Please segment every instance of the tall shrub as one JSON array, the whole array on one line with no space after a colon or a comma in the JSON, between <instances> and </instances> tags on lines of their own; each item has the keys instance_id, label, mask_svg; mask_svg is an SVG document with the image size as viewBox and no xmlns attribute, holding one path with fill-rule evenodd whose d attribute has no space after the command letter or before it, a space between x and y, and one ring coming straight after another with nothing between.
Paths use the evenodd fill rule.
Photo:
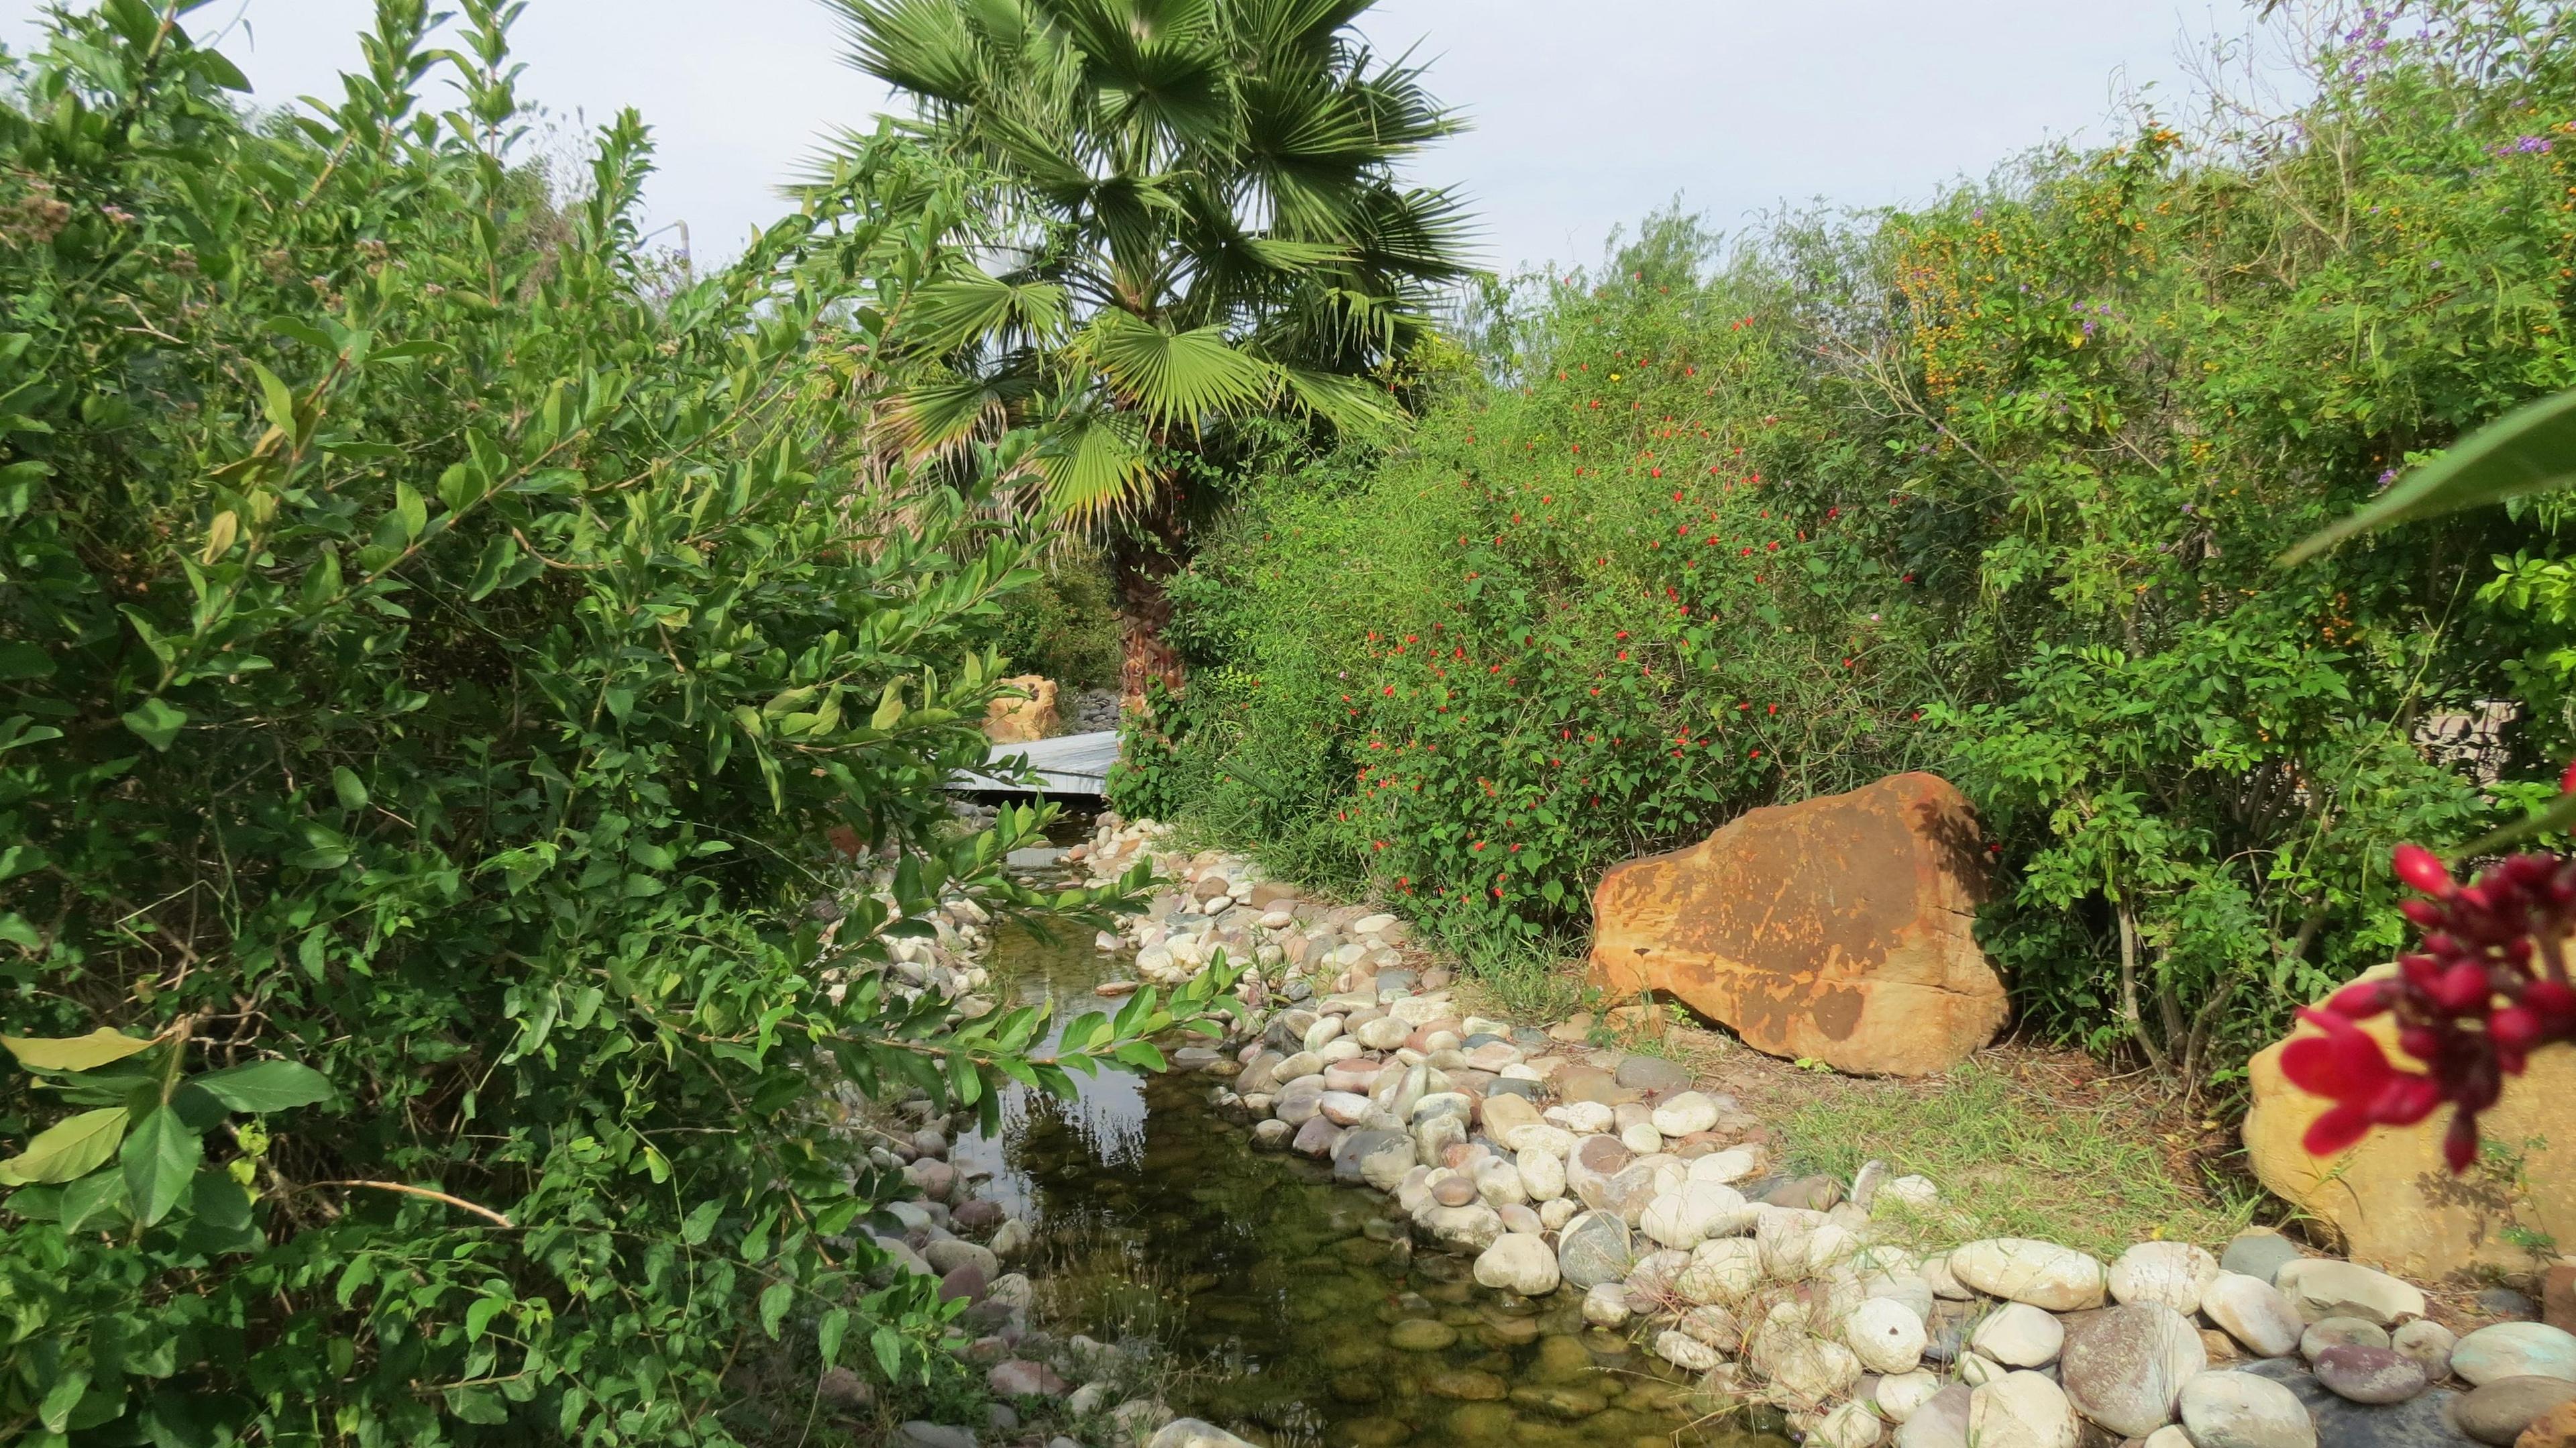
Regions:
<instances>
[{"instance_id":1,"label":"tall shrub","mask_svg":"<svg viewBox=\"0 0 2576 1448\"><path fill-rule=\"evenodd\" d=\"M466 0L459 50L431 50L420 0L384 0L336 104L257 124L228 97L242 78L165 9L115 0L60 22L0 118L0 539L0 1013L12 1057L1 1092L0 1434L21 1441L734 1441L766 1430L756 1380L842 1361L914 1390L938 1370L950 1307L851 1232L902 1187L835 1125L836 1082L988 1106L1004 1077L1056 1087L1172 1019L1155 1006L1073 1026L1060 1057L1031 1057L1040 1019L1014 1010L950 1032L939 1001L892 992L876 967L954 880L1008 909L1036 905L996 865L1039 821L1014 811L996 833L943 844L941 781L973 760L994 661L965 645L1031 571L965 492L916 484L860 446L883 317L948 265L959 189L943 170L896 143L867 149L724 274L659 297L630 215L649 149L632 114L604 129L583 195L561 206L512 156L521 121L504 31L518 7ZM825 833L895 869L889 898L848 890ZM423 110L422 93L453 85L457 109Z\"/></svg>"}]
</instances>

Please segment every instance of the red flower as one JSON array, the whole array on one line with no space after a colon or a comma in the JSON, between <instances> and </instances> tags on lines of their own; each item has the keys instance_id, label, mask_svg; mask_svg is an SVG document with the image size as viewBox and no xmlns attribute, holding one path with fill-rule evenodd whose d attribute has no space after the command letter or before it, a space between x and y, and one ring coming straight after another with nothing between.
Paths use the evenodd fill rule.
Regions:
<instances>
[{"instance_id":1,"label":"red flower","mask_svg":"<svg viewBox=\"0 0 2576 1448\"><path fill-rule=\"evenodd\" d=\"M2285 1047L2280 1061L2285 1075L2295 1086L2336 1103L2310 1126L2302 1143L2311 1155L2329 1156L2355 1144L2374 1125L2411 1125L2424 1119L2443 1097L2430 1077L2398 1068L2388 1060L2378 1041L2340 1014L2303 1009L2297 1014L2324 1034L2297 1038ZM2454 1161L2455 1170L2466 1164Z\"/></svg>"}]
</instances>

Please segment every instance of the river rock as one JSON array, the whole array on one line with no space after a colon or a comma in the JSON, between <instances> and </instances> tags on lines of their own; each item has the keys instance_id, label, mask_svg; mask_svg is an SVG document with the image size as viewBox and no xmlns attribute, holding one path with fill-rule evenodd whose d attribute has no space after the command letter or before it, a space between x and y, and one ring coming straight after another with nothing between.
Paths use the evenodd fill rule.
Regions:
<instances>
[{"instance_id":1,"label":"river rock","mask_svg":"<svg viewBox=\"0 0 2576 1448\"><path fill-rule=\"evenodd\" d=\"M1178 1418L1164 1425L1147 1441L1146 1448L1256 1448L1253 1444L1223 1429L1194 1418Z\"/></svg>"},{"instance_id":2,"label":"river rock","mask_svg":"<svg viewBox=\"0 0 2576 1448\"><path fill-rule=\"evenodd\" d=\"M2158 1302L2187 1317L2199 1311L2202 1295L2221 1269L2217 1258L2202 1247L2178 1242L2146 1242L2131 1247L2110 1265L2106 1283L2111 1297L2121 1303L2140 1301Z\"/></svg>"},{"instance_id":3,"label":"river rock","mask_svg":"<svg viewBox=\"0 0 2576 1448\"><path fill-rule=\"evenodd\" d=\"M1753 1292L1765 1277L1759 1244L1745 1238L1717 1238L1701 1242L1691 1253L1689 1263L1674 1280L1675 1290L1694 1303L1709 1304L1736 1300Z\"/></svg>"},{"instance_id":4,"label":"river rock","mask_svg":"<svg viewBox=\"0 0 2576 1448\"><path fill-rule=\"evenodd\" d=\"M2423 1366L2389 1348L2350 1343L2328 1346L2312 1356L2312 1370L2315 1377L2338 1396L2356 1403L2378 1405L2404 1402L2425 1390L2429 1383Z\"/></svg>"},{"instance_id":5,"label":"river rock","mask_svg":"<svg viewBox=\"0 0 2576 1448\"><path fill-rule=\"evenodd\" d=\"M2326 1348L2341 1345L2361 1345L2384 1348L2390 1345L2389 1333L2377 1325L2358 1318L2333 1316L2310 1324L2302 1334L2299 1346L2302 1356L2311 1360Z\"/></svg>"},{"instance_id":6,"label":"river rock","mask_svg":"<svg viewBox=\"0 0 2576 1448\"><path fill-rule=\"evenodd\" d=\"M1436 1241L1466 1251L1480 1253L1506 1234L1506 1228L1498 1211L1480 1202L1464 1207L1429 1207L1417 1219Z\"/></svg>"},{"instance_id":7,"label":"river rock","mask_svg":"<svg viewBox=\"0 0 2576 1448\"><path fill-rule=\"evenodd\" d=\"M1900 1425L1908 1421L1943 1388L1941 1380L1931 1372L1918 1368L1914 1370L1880 1377L1872 1394L1875 1405L1892 1422Z\"/></svg>"},{"instance_id":8,"label":"river rock","mask_svg":"<svg viewBox=\"0 0 2576 1448\"><path fill-rule=\"evenodd\" d=\"M2576 1334L2538 1322L2506 1322L2484 1327L2459 1338L2450 1355L2451 1370L2462 1379L2478 1386L2510 1377L2537 1376L2576 1382Z\"/></svg>"},{"instance_id":9,"label":"river rock","mask_svg":"<svg viewBox=\"0 0 2576 1448\"><path fill-rule=\"evenodd\" d=\"M1562 1159L1542 1150L1523 1149L1516 1151L1515 1164L1529 1198L1535 1202L1544 1203L1563 1196L1566 1188L1565 1166Z\"/></svg>"},{"instance_id":10,"label":"river rock","mask_svg":"<svg viewBox=\"0 0 2576 1448\"><path fill-rule=\"evenodd\" d=\"M1321 1114L1308 1116L1296 1129L1290 1143L1291 1149L1301 1155L1321 1159L1333 1157L1345 1134L1343 1129ZM1287 1125L1283 1118L1278 1124Z\"/></svg>"},{"instance_id":11,"label":"river rock","mask_svg":"<svg viewBox=\"0 0 2576 1448\"><path fill-rule=\"evenodd\" d=\"M1902 1303L1886 1298L1870 1298L1855 1306L1844 1320L1844 1338L1865 1368L1883 1375L1908 1375L1917 1369L1928 1339L1922 1317Z\"/></svg>"},{"instance_id":12,"label":"river rock","mask_svg":"<svg viewBox=\"0 0 2576 1448\"><path fill-rule=\"evenodd\" d=\"M1366 1120L1372 1109L1369 1098L1363 1095L1327 1090L1318 1100L1318 1107L1322 1115L1341 1126L1356 1126Z\"/></svg>"},{"instance_id":13,"label":"river rock","mask_svg":"<svg viewBox=\"0 0 2576 1448\"><path fill-rule=\"evenodd\" d=\"M1425 1352L1444 1350L1459 1339L1455 1328L1436 1320L1416 1318L1399 1321L1389 1332L1388 1343L1402 1351Z\"/></svg>"},{"instance_id":14,"label":"river rock","mask_svg":"<svg viewBox=\"0 0 2576 1448\"><path fill-rule=\"evenodd\" d=\"M1252 1144L1257 1150L1276 1151L1286 1148L1295 1129L1284 1121L1273 1118L1257 1121L1251 1131Z\"/></svg>"},{"instance_id":15,"label":"river rock","mask_svg":"<svg viewBox=\"0 0 2576 1448\"><path fill-rule=\"evenodd\" d=\"M2184 1385L2208 1367L2207 1354L2191 1321L2164 1303L2141 1300L2069 1319L2057 1374L2074 1406L2085 1418L2125 1437L2141 1437L2174 1419L2175 1405Z\"/></svg>"},{"instance_id":16,"label":"river rock","mask_svg":"<svg viewBox=\"0 0 2576 1448\"><path fill-rule=\"evenodd\" d=\"M1634 1253L1627 1225L1616 1215L1593 1210L1574 1217L1559 1232L1558 1260L1563 1281L1580 1289L1624 1278L1632 1265Z\"/></svg>"},{"instance_id":17,"label":"river rock","mask_svg":"<svg viewBox=\"0 0 2576 1448\"><path fill-rule=\"evenodd\" d=\"M1997 1238L1972 1242L1951 1251L1946 1258L1947 1269L1958 1281L1977 1291L2052 1311L2069 1311L2101 1306L2107 1286L2107 1273L2100 1261L2066 1246L2031 1239Z\"/></svg>"},{"instance_id":18,"label":"river rock","mask_svg":"<svg viewBox=\"0 0 2576 1448\"><path fill-rule=\"evenodd\" d=\"M2037 1372L2011 1371L1970 1391L1967 1438L1979 1448L2075 1448L2080 1430L2076 1413L2059 1385Z\"/></svg>"},{"instance_id":19,"label":"river rock","mask_svg":"<svg viewBox=\"0 0 2576 1448\"><path fill-rule=\"evenodd\" d=\"M1653 1108L1650 1119L1655 1130L1668 1137L1683 1137L1712 1129L1719 1118L1719 1109L1712 1099L1699 1091L1685 1090L1671 1096Z\"/></svg>"},{"instance_id":20,"label":"river rock","mask_svg":"<svg viewBox=\"0 0 2576 1448\"><path fill-rule=\"evenodd\" d=\"M1704 1182L1687 1182L1680 1188L1654 1197L1641 1216L1640 1225L1648 1237L1669 1248L1687 1251L1709 1238L1739 1231L1748 1217L1743 1196L1730 1187Z\"/></svg>"},{"instance_id":21,"label":"river rock","mask_svg":"<svg viewBox=\"0 0 2576 1448\"><path fill-rule=\"evenodd\" d=\"M1719 1150L1693 1159L1689 1166L1689 1177L1696 1181L1709 1181L1724 1185L1737 1185L1761 1172L1762 1156L1758 1148L1740 1146Z\"/></svg>"},{"instance_id":22,"label":"river rock","mask_svg":"<svg viewBox=\"0 0 2576 1448\"><path fill-rule=\"evenodd\" d=\"M2221 1270L2254 1277L2267 1283L2274 1282L2281 1268L2305 1255L2296 1243L2277 1230L2267 1227L2251 1227L2233 1237L2221 1254Z\"/></svg>"},{"instance_id":23,"label":"river rock","mask_svg":"<svg viewBox=\"0 0 2576 1448\"><path fill-rule=\"evenodd\" d=\"M1023 1359L1013 1359L996 1364L986 1372L988 1388L997 1397L1006 1398L1032 1396L1063 1397L1071 1386L1044 1364Z\"/></svg>"},{"instance_id":24,"label":"river rock","mask_svg":"<svg viewBox=\"0 0 2576 1448\"><path fill-rule=\"evenodd\" d=\"M1719 1350L1675 1329L1668 1329L1658 1333L1653 1342L1653 1350L1656 1355L1686 1372L1703 1373L1716 1369L1725 1360Z\"/></svg>"},{"instance_id":25,"label":"river rock","mask_svg":"<svg viewBox=\"0 0 2576 1448\"><path fill-rule=\"evenodd\" d=\"M1416 1146L1409 1132L1371 1128L1350 1131L1333 1151L1334 1173L1338 1181L1363 1181L1380 1191L1392 1193L1417 1161Z\"/></svg>"},{"instance_id":26,"label":"river rock","mask_svg":"<svg viewBox=\"0 0 2576 1448\"><path fill-rule=\"evenodd\" d=\"M1509 1232L1493 1242L1478 1256L1474 1268L1475 1281L1487 1287L1537 1298L1555 1290L1561 1278L1557 1257L1540 1237Z\"/></svg>"},{"instance_id":27,"label":"river rock","mask_svg":"<svg viewBox=\"0 0 2576 1448\"><path fill-rule=\"evenodd\" d=\"M2288 1297L2268 1282L2243 1274L2222 1270L2203 1291L2202 1309L2208 1317L2249 1351L2264 1357L2283 1356L2298 1350L2304 1325Z\"/></svg>"},{"instance_id":28,"label":"river rock","mask_svg":"<svg viewBox=\"0 0 2576 1448\"><path fill-rule=\"evenodd\" d=\"M2385 1327L2426 1313L2428 1304L2422 1291L2393 1276L2352 1262L2326 1258L2303 1258L2283 1265L2274 1281L2307 1323L2313 1323L2329 1317L2351 1316Z\"/></svg>"},{"instance_id":29,"label":"river rock","mask_svg":"<svg viewBox=\"0 0 2576 1448\"><path fill-rule=\"evenodd\" d=\"M1748 1358L1777 1388L1808 1404L1818 1404L1851 1391L1862 1375L1860 1359L1842 1342L1816 1337L1806 1327L1806 1311L1800 1304L1785 1302L1774 1305L1748 1346Z\"/></svg>"},{"instance_id":30,"label":"river rock","mask_svg":"<svg viewBox=\"0 0 2576 1448\"><path fill-rule=\"evenodd\" d=\"M1972 1333L1968 1344L1984 1356L2011 1368L2039 1368L2056 1361L2065 1341L2065 1329L2052 1314L2022 1303L2008 1301L1987 1317Z\"/></svg>"},{"instance_id":31,"label":"river rock","mask_svg":"<svg viewBox=\"0 0 2576 1448\"><path fill-rule=\"evenodd\" d=\"M2428 1379L2437 1380L2449 1375L2451 1358L2457 1339L2450 1329L2428 1318L2403 1324L2390 1335L2391 1348L2424 1366Z\"/></svg>"},{"instance_id":32,"label":"river rock","mask_svg":"<svg viewBox=\"0 0 2576 1448\"><path fill-rule=\"evenodd\" d=\"M1614 1330L1625 1325L1632 1315L1625 1286L1621 1283L1602 1282L1586 1290L1581 1309L1584 1320L1590 1325Z\"/></svg>"},{"instance_id":33,"label":"river rock","mask_svg":"<svg viewBox=\"0 0 2576 1448\"><path fill-rule=\"evenodd\" d=\"M1903 1422L1896 1435L1896 1448L1968 1448L1972 1389L1955 1381L1944 1386L1923 1402Z\"/></svg>"},{"instance_id":34,"label":"river rock","mask_svg":"<svg viewBox=\"0 0 2576 1448\"><path fill-rule=\"evenodd\" d=\"M2510 1445L2535 1421L2560 1405L2576 1400L2576 1384L2555 1377L2527 1376L2499 1378L2481 1385L2460 1399L2452 1413L2462 1431L2479 1441L2493 1445Z\"/></svg>"},{"instance_id":35,"label":"river rock","mask_svg":"<svg viewBox=\"0 0 2576 1448\"><path fill-rule=\"evenodd\" d=\"M946 1238L929 1242L920 1251L935 1271L944 1275L963 1267L971 1267L982 1274L987 1283L1001 1274L998 1255L987 1247L961 1239Z\"/></svg>"},{"instance_id":36,"label":"river rock","mask_svg":"<svg viewBox=\"0 0 2576 1448\"><path fill-rule=\"evenodd\" d=\"M2516 1169L2525 1184L2513 1192L2478 1186L2448 1169L2441 1146L2451 1113L2443 1112L2410 1127L2375 1127L2350 1148L2325 1159L2307 1154L2301 1138L2331 1102L2296 1089L2280 1070L2287 1039L2258 1052L2247 1065L2250 1107L2242 1128L2248 1163L2267 1188L2332 1226L2353 1260L2418 1281L2439 1281L2480 1268L2519 1272L2532 1265L2522 1242L2535 1235L2576 1243L2576 1050L2538 1051L2479 1123L2487 1141L2541 1143L2523 1153ZM2397 1046L2394 1012L2357 1023L2401 1070L2421 1068ZM2363 974L2362 981L2383 978L2396 968L2391 964ZM2288 1039L2316 1035L2317 1028L2301 1023Z\"/></svg>"},{"instance_id":37,"label":"river rock","mask_svg":"<svg viewBox=\"0 0 2576 1448\"><path fill-rule=\"evenodd\" d=\"M2250 1372L2212 1371L2199 1374L2184 1385L2178 1404L2183 1426L2195 1448L2316 1448L2317 1432L2308 1410L2288 1387Z\"/></svg>"},{"instance_id":38,"label":"river rock","mask_svg":"<svg viewBox=\"0 0 2576 1448\"><path fill-rule=\"evenodd\" d=\"M1850 793L1748 811L1696 846L1615 866L1605 874L1594 900L1593 976L1614 996L1652 990L1733 1027L1749 1045L1778 1056L1816 1059L1853 1073L1919 1075L1947 1069L1989 1041L2007 1014L2006 996L1970 928L1977 908L1991 893L1975 816L1963 794L1935 775L1896 775Z\"/></svg>"}]
</instances>

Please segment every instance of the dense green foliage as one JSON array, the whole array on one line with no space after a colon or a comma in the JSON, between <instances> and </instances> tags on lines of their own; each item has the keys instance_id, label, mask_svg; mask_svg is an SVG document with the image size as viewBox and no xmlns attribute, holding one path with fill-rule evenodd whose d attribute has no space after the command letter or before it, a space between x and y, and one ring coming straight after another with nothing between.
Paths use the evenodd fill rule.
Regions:
<instances>
[{"instance_id":1,"label":"dense green foliage","mask_svg":"<svg viewBox=\"0 0 2576 1448\"><path fill-rule=\"evenodd\" d=\"M503 32L517 7L466 0L458 51L427 49L421 0L382 0L359 69L329 111L251 125L230 97L239 73L142 0L109 0L20 68L0 147L0 1017L14 1061L0 1086L0 1178L0 1437L31 1443L433 1442L452 1437L707 1443L807 1431L814 1370L837 1360L915 1392L942 1369L950 1305L850 1232L903 1183L871 1165L828 1088L924 1092L988 1110L1004 1079L1069 1090L1068 1070L1156 1059L1144 1040L1221 989L1072 1024L1059 1057L1031 1057L1042 1019L1021 1009L950 1029L942 1002L887 987L888 937L924 933L942 890L969 889L997 908L1099 913L1119 891L1039 899L999 875L1000 857L1042 822L1011 810L995 833L946 841L942 779L980 757L1000 598L1034 578L1025 543L990 526L989 482L922 483L865 446L884 317L957 268L962 185L908 146L869 147L725 273L661 296L629 215L648 149L633 115L605 128L584 195L560 207L512 154L521 124ZM1012 433L958 472L988 481L1044 439ZM881 894L821 844L828 831L888 881Z\"/></svg>"},{"instance_id":2,"label":"dense green foliage","mask_svg":"<svg viewBox=\"0 0 2576 1448\"><path fill-rule=\"evenodd\" d=\"M1116 600L1107 570L1096 554L1084 552L1049 558L1044 563L1044 576L1008 597L993 642L1012 672L1041 674L1069 691L1117 687L1120 661ZM1060 707L1070 709L1070 698L1060 701Z\"/></svg>"},{"instance_id":3,"label":"dense green foliage","mask_svg":"<svg viewBox=\"0 0 2576 1448\"><path fill-rule=\"evenodd\" d=\"M1599 274L1529 280L1483 307L1482 359L1399 445L1352 450L1274 479L1178 588L1199 683L1176 744L1188 813L1308 874L1376 884L1481 937L1580 926L1590 879L1610 859L1692 838L1749 806L1846 787L1906 766L1945 771L1982 805L2008 887L1985 932L2028 1018L2049 1031L2133 1048L2198 1080L2323 987L2387 957L2401 936L2385 860L2397 839L2465 840L2545 786L2480 786L2480 766L2522 779L2566 752L2564 566L2550 554L2494 562L2534 536L2497 514L2446 516L2284 572L2275 556L2468 428L2576 378L2567 344L2576 42L2555 17L2457 0L2424 13L2421 37L2369 18L2316 57L2319 99L2291 118L2193 145L2150 123L2126 146L2041 153L2015 174L1912 211L1786 226L1720 259L1688 220L1665 216ZM2482 751L2429 747L2493 700L2520 701L2520 721Z\"/></svg>"},{"instance_id":4,"label":"dense green foliage","mask_svg":"<svg viewBox=\"0 0 2576 1448\"><path fill-rule=\"evenodd\" d=\"M927 287L893 336L932 364L886 400L889 429L915 459L936 456L1015 418L1047 418L1053 439L1027 458L1032 509L1097 530L1108 543L1128 626L1125 689L1133 697L1150 677L1175 678L1162 586L1242 450L1233 424L1285 416L1349 425L1387 417L1386 388L1368 376L1422 332L1433 285L1464 276L1460 214L1451 195L1403 185L1398 166L1457 124L1407 66L1375 57L1351 27L1368 0L831 0L846 17L854 63L915 102L910 129L939 152L985 171L994 181L982 227L990 270Z\"/></svg>"}]
</instances>

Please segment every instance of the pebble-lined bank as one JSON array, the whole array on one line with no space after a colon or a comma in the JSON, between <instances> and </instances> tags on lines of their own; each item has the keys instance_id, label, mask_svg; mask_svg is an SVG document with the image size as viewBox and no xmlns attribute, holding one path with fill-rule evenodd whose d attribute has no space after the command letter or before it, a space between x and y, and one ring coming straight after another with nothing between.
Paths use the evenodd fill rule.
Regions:
<instances>
[{"instance_id":1,"label":"pebble-lined bank","mask_svg":"<svg viewBox=\"0 0 2576 1448\"><path fill-rule=\"evenodd\" d=\"M2538 1322L2499 1322L2454 1339L2414 1285L2258 1229L2213 1252L2187 1243L2141 1242L2109 1263L2058 1243L1995 1238L1915 1251L1945 1218L1936 1183L1871 1162L1850 1182L1781 1173L1762 1124L1667 1060L1611 1053L1458 1008L1445 969L1422 962L1392 914L1314 904L1235 857L1163 854L1155 828L1109 821L1073 856L1105 880L1146 855L1179 886L1102 947L1133 949L1136 978L1168 985L1202 971L1218 953L1255 967L1238 991L1252 1013L1224 1043L1172 1051L1172 1069L1216 1077L1215 1102L1249 1124L1255 1144L1328 1162L1335 1178L1392 1195L1421 1249L1470 1259L1475 1283L1518 1299L1578 1301L1581 1318L1692 1375L1710 1404L1766 1405L1824 1448L2068 1448L2138 1439L2155 1448L2463 1448L2476 1443L2556 1448L2576 1423L2576 1335ZM1228 1448L1246 1439L1186 1418L1155 1432L1151 1448ZM1456 1329L1429 1315L1392 1326L1397 1351L1447 1347ZM1387 1444L1403 1441L1397 1422L1362 1429Z\"/></svg>"}]
</instances>

